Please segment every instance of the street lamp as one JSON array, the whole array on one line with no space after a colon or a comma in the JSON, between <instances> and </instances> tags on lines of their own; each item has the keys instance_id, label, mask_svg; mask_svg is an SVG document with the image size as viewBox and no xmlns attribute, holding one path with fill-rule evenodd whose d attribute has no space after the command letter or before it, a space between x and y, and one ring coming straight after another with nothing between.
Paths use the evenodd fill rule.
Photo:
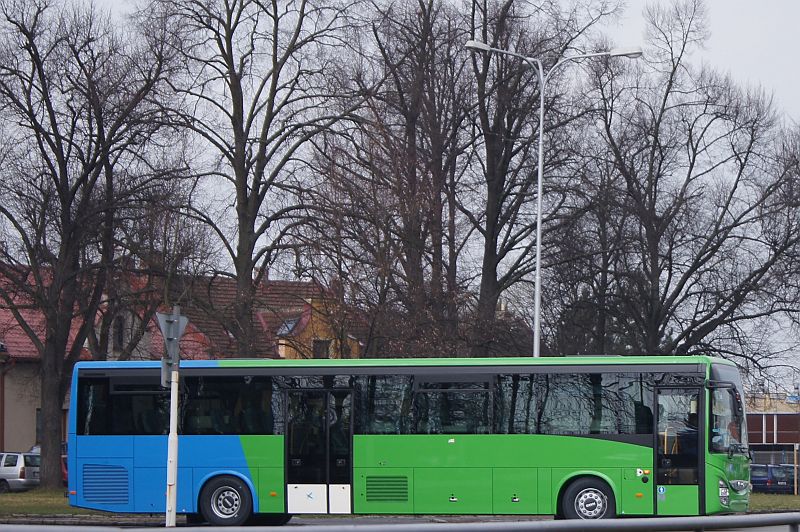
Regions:
<instances>
[{"instance_id":1,"label":"street lamp","mask_svg":"<svg viewBox=\"0 0 800 532\"><path fill-rule=\"evenodd\" d=\"M485 43L469 39L465 45L468 50L487 53L494 52L519 58L536 70L540 86L538 160L537 206L536 225L535 278L534 313L534 333L533 356L540 357L540 323L541 301L541 251L543 175L544 114L546 85L551 73L567 62L585 58L602 57L619 57L638 58L643 54L639 48L615 49L607 51L574 55L563 58L556 63L549 71L545 72L541 59L529 57L507 50L494 48Z\"/></svg>"}]
</instances>

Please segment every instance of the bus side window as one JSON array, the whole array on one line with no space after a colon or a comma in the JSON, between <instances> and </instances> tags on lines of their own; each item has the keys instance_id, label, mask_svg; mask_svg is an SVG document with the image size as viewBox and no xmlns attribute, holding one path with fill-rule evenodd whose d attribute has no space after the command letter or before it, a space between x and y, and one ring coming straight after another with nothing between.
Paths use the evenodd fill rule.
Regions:
<instances>
[{"instance_id":1,"label":"bus side window","mask_svg":"<svg viewBox=\"0 0 800 532\"><path fill-rule=\"evenodd\" d=\"M648 434L653 432L653 413L651 408L642 402L634 401L635 425L637 434Z\"/></svg>"}]
</instances>

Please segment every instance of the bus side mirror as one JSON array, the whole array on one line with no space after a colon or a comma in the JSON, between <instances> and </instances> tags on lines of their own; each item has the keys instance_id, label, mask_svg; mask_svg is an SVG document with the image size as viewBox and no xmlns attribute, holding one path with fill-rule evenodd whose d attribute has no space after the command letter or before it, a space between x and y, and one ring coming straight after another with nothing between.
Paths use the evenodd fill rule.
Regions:
<instances>
[{"instance_id":1,"label":"bus side mirror","mask_svg":"<svg viewBox=\"0 0 800 532\"><path fill-rule=\"evenodd\" d=\"M705 386L710 389L730 389L735 390L735 386L734 383L726 381L714 381L708 380Z\"/></svg>"}]
</instances>

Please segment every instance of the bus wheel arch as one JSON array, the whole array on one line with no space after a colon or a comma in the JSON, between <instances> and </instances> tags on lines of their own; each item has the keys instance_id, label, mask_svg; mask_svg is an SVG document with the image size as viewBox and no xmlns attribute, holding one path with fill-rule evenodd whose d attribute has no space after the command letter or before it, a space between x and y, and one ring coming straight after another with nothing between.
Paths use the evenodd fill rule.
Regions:
<instances>
[{"instance_id":1,"label":"bus wheel arch","mask_svg":"<svg viewBox=\"0 0 800 532\"><path fill-rule=\"evenodd\" d=\"M207 479L202 486L198 500L198 509L206 522L218 526L242 526L253 515L253 492L245 480L235 475L227 474L221 474Z\"/></svg>"},{"instance_id":2,"label":"bus wheel arch","mask_svg":"<svg viewBox=\"0 0 800 532\"><path fill-rule=\"evenodd\" d=\"M557 513L560 517L568 519L606 519L616 517L617 513L615 493L608 480L600 476L592 475L579 475L566 480L559 491L557 502Z\"/></svg>"}]
</instances>

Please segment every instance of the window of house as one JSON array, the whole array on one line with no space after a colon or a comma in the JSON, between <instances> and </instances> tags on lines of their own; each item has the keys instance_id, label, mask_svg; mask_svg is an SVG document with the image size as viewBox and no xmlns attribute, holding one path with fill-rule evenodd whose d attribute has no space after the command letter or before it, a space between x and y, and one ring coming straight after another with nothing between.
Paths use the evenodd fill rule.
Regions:
<instances>
[{"instance_id":1,"label":"window of house","mask_svg":"<svg viewBox=\"0 0 800 532\"><path fill-rule=\"evenodd\" d=\"M313 358L318 359L322 359L329 358L331 341L329 340L313 340Z\"/></svg>"}]
</instances>

